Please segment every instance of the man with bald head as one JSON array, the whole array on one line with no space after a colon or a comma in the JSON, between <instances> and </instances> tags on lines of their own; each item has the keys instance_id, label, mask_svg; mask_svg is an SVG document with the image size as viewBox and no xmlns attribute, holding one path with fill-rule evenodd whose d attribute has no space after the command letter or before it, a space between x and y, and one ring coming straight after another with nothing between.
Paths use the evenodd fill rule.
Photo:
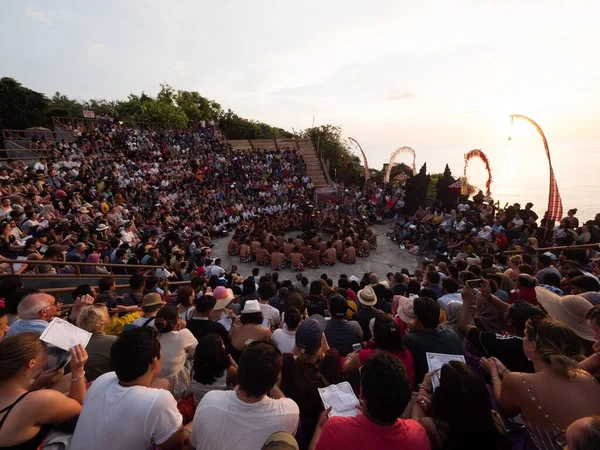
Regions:
<instances>
[{"instance_id":1,"label":"man with bald head","mask_svg":"<svg viewBox=\"0 0 600 450\"><path fill-rule=\"evenodd\" d=\"M56 299L51 295L43 293L36 293L26 296L20 303L17 310L19 319L12 324L10 329L6 335L9 336L24 332L35 332L42 333L52 319L58 315L58 304Z\"/></svg>"}]
</instances>

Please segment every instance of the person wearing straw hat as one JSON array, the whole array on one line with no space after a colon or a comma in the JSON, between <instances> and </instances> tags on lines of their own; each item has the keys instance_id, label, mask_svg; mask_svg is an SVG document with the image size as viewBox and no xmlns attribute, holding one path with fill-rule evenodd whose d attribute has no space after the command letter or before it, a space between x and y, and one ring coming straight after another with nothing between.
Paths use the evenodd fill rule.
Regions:
<instances>
[{"instance_id":1,"label":"person wearing straw hat","mask_svg":"<svg viewBox=\"0 0 600 450\"><path fill-rule=\"evenodd\" d=\"M142 296L141 307L143 312L143 316L138 318L133 321L131 325L139 327L143 327L147 326L150 327L155 328L154 323L156 316L158 312L166 303L162 298L161 294L155 293L150 293Z\"/></svg>"},{"instance_id":2,"label":"person wearing straw hat","mask_svg":"<svg viewBox=\"0 0 600 450\"><path fill-rule=\"evenodd\" d=\"M368 342L371 338L371 333L369 326L370 321L379 314L383 314L383 312L373 307L377 304L377 297L372 287L368 285L358 292L357 296L360 306L360 310L353 315L352 320L358 322L363 332L363 339Z\"/></svg>"},{"instance_id":3,"label":"person wearing straw hat","mask_svg":"<svg viewBox=\"0 0 600 450\"><path fill-rule=\"evenodd\" d=\"M296 440L292 434L284 432L276 432L267 439L261 450L299 450L298 444Z\"/></svg>"},{"instance_id":4,"label":"person wearing straw hat","mask_svg":"<svg viewBox=\"0 0 600 450\"><path fill-rule=\"evenodd\" d=\"M587 312L594 306L589 301L582 297L577 295L569 295L561 297L541 287L536 287L536 295L539 302L552 318L567 325L580 339L584 354L589 357L593 352L592 347L595 341L593 332L586 317Z\"/></svg>"}]
</instances>

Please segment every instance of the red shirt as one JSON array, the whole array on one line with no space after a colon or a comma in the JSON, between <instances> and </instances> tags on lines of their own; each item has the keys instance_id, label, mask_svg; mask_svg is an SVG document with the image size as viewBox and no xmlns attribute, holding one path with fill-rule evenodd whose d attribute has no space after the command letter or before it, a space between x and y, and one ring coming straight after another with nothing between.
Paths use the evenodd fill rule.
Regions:
<instances>
[{"instance_id":1,"label":"red shirt","mask_svg":"<svg viewBox=\"0 0 600 450\"><path fill-rule=\"evenodd\" d=\"M431 450L430 441L424 428L417 421L398 419L394 425L390 426L377 425L369 420L362 413L354 417L342 417L338 416L330 418L325 424L315 450L346 450L350 449L405 450Z\"/></svg>"},{"instance_id":2,"label":"red shirt","mask_svg":"<svg viewBox=\"0 0 600 450\"><path fill-rule=\"evenodd\" d=\"M523 300L535 306L539 306L537 299L535 288L522 288L517 291L514 291L511 295L509 299L509 304L513 304L516 300Z\"/></svg>"},{"instance_id":3,"label":"red shirt","mask_svg":"<svg viewBox=\"0 0 600 450\"><path fill-rule=\"evenodd\" d=\"M412 389L416 385L414 384L415 380L414 361L412 356L409 350L405 348L403 352L389 352L394 356L398 358L404 365L406 369L406 374L410 381ZM363 349L358 352L359 359L361 366L365 363L367 359L378 351L375 349Z\"/></svg>"}]
</instances>

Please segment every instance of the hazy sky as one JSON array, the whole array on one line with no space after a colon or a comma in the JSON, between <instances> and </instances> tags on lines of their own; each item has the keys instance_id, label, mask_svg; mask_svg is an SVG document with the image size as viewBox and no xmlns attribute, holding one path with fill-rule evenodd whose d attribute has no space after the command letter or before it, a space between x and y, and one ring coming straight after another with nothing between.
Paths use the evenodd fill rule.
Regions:
<instances>
[{"instance_id":1,"label":"hazy sky","mask_svg":"<svg viewBox=\"0 0 600 450\"><path fill-rule=\"evenodd\" d=\"M447 159L459 166L462 154L473 148L488 148L495 160L501 159L508 132L509 112L531 115L546 129L550 142L599 141L600 57L600 1L507 0L371 1L262 1L165 1L143 0L65 1L5 0L1 2L0 76L12 76L27 86L50 95L57 90L77 98L124 98L130 92L155 94L164 80L176 88L198 91L245 117L296 130L310 126L314 115L316 124L332 123L343 126L345 134L360 140L374 167L379 168L395 147L407 145L417 149L419 165L426 159L438 171Z\"/></svg>"}]
</instances>

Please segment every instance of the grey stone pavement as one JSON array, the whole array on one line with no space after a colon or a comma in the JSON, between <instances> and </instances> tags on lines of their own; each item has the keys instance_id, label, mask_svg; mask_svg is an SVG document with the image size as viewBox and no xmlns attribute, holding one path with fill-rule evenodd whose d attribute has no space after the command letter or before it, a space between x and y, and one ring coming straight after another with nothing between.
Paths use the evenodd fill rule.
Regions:
<instances>
[{"instance_id":1,"label":"grey stone pavement","mask_svg":"<svg viewBox=\"0 0 600 450\"><path fill-rule=\"evenodd\" d=\"M377 274L380 280L384 280L387 273L399 271L403 268L407 268L411 273L421 265L422 258L409 254L406 250L402 250L386 236L390 224L377 224L372 227L378 238L378 246L368 258L357 258L357 262L351 266L338 261L335 266L331 267L322 266L318 269L306 268L304 274L310 280L317 278L323 273L327 273L335 282L339 279L339 275L343 273L349 276L355 275L360 279L365 272L373 272ZM212 254L214 258L222 258L221 266L228 272L233 264L237 264L239 268L239 273L244 277L251 275L251 270L255 267L260 267L260 276L273 270L268 266L257 266L253 263L240 263L239 257L232 257L227 254L227 247L230 237L213 239L214 246ZM279 280L290 279L295 282L296 273L288 269L280 270ZM288 236L295 237L297 233L291 232Z\"/></svg>"}]
</instances>

